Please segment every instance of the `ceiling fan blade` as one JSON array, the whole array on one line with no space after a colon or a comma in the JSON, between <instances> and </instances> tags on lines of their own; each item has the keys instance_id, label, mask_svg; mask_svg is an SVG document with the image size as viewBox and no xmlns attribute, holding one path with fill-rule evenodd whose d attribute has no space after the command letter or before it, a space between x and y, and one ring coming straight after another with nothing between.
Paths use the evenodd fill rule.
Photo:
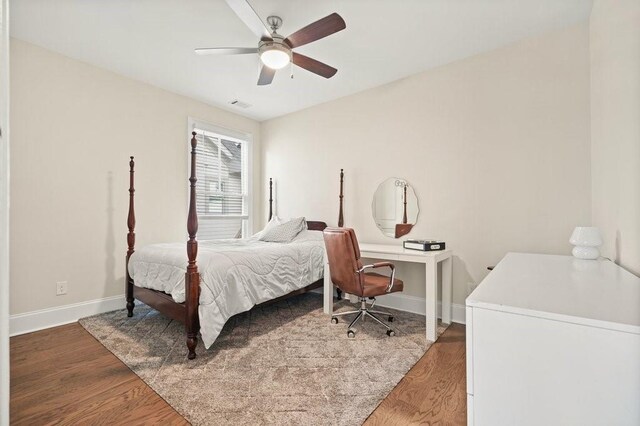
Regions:
<instances>
[{"instance_id":1,"label":"ceiling fan blade","mask_svg":"<svg viewBox=\"0 0 640 426\"><path fill-rule=\"evenodd\" d=\"M258 53L258 48L196 48L195 53L199 55L228 55L247 54L251 54Z\"/></svg>"},{"instance_id":2,"label":"ceiling fan blade","mask_svg":"<svg viewBox=\"0 0 640 426\"><path fill-rule=\"evenodd\" d=\"M258 83L257 83L259 86L271 84L275 75L276 70L270 68L264 65L263 65L259 76Z\"/></svg>"},{"instance_id":3,"label":"ceiling fan blade","mask_svg":"<svg viewBox=\"0 0 640 426\"><path fill-rule=\"evenodd\" d=\"M346 28L346 24L342 17L336 13L332 13L326 17L312 23L290 35L285 41L293 48L298 47L323 38L342 30Z\"/></svg>"},{"instance_id":4,"label":"ceiling fan blade","mask_svg":"<svg viewBox=\"0 0 640 426\"><path fill-rule=\"evenodd\" d=\"M337 73L337 69L330 66L321 62L306 56L293 52L292 55L292 61L294 64L311 72L319 75L326 78L330 78Z\"/></svg>"},{"instance_id":5,"label":"ceiling fan blade","mask_svg":"<svg viewBox=\"0 0 640 426\"><path fill-rule=\"evenodd\" d=\"M265 24L246 0L226 0L228 5L254 34L263 40L266 39L271 39L271 34Z\"/></svg>"}]
</instances>

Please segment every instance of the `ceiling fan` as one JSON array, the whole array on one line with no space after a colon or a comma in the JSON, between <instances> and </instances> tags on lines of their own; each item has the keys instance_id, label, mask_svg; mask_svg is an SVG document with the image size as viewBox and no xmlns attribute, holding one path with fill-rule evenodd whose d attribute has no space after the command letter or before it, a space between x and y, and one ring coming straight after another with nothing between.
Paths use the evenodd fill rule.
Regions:
<instances>
[{"instance_id":1,"label":"ceiling fan","mask_svg":"<svg viewBox=\"0 0 640 426\"><path fill-rule=\"evenodd\" d=\"M227 4L260 40L257 48L199 48L194 51L200 55L220 55L259 54L262 65L257 85L267 85L271 83L277 70L282 68L291 63L323 77L330 78L337 73L337 69L311 58L292 51L293 49L323 38L346 28L346 24L340 15L333 13L300 29L286 38L276 32L283 22L279 16L268 16L267 22L271 28L271 32L246 0L226 0Z\"/></svg>"}]
</instances>

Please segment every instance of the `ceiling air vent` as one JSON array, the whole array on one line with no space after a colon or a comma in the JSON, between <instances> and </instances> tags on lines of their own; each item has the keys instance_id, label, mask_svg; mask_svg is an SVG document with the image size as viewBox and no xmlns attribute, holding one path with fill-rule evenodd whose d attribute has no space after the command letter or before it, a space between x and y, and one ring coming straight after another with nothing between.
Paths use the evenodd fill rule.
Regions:
<instances>
[{"instance_id":1,"label":"ceiling air vent","mask_svg":"<svg viewBox=\"0 0 640 426\"><path fill-rule=\"evenodd\" d=\"M232 100L230 103L231 105L245 109L250 108L252 105L242 101L235 99L237 100Z\"/></svg>"}]
</instances>

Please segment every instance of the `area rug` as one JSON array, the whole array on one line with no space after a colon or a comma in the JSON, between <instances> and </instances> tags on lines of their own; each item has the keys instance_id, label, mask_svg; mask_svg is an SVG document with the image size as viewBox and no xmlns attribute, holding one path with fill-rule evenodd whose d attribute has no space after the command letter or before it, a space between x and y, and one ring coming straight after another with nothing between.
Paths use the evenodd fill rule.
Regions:
<instances>
[{"instance_id":1,"label":"area rug","mask_svg":"<svg viewBox=\"0 0 640 426\"><path fill-rule=\"evenodd\" d=\"M396 336L388 338L383 327L369 319L356 325L356 338L349 339L346 333L348 324L344 318L335 326L322 311L322 295L308 293L264 307L259 307L230 319L212 347L206 351L200 342L195 360L187 360L183 325L144 305L136 305L133 318L127 318L125 309L82 319L80 324L142 379L193 425L265 424L290 425L360 425L425 352L429 345L425 338L425 316L394 311ZM335 304L338 311L352 310L354 306L344 301Z\"/></svg>"}]
</instances>

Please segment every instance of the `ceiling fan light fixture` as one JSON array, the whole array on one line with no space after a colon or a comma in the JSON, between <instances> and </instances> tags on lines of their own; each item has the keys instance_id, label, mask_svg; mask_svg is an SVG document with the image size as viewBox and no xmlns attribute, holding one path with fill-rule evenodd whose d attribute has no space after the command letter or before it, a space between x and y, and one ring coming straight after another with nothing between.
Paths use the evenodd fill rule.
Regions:
<instances>
[{"instance_id":1,"label":"ceiling fan light fixture","mask_svg":"<svg viewBox=\"0 0 640 426\"><path fill-rule=\"evenodd\" d=\"M281 45L275 43L264 47L260 53L260 58L263 64L268 67L275 70L284 68L286 66L291 62L291 54L290 50Z\"/></svg>"}]
</instances>

